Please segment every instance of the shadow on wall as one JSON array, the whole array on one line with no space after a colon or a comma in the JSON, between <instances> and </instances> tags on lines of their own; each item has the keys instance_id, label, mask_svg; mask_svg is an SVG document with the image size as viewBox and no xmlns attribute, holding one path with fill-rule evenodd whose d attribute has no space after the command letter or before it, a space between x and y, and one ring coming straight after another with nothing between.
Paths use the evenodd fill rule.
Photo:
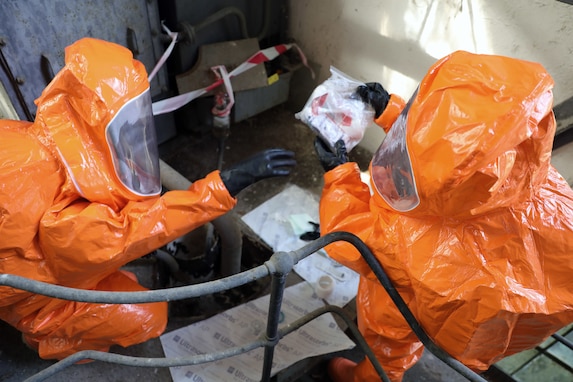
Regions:
<instances>
[{"instance_id":1,"label":"shadow on wall","mask_svg":"<svg viewBox=\"0 0 573 382\"><path fill-rule=\"evenodd\" d=\"M365 0L350 2L337 0L326 3L322 1L297 1L292 3L291 35L298 40L310 59L318 62L325 68L332 64L359 80L369 81L376 80L388 84L393 72L408 78L413 82L404 96L409 96L428 69L437 59L461 46L468 50L475 51L477 47L476 37L481 29L475 23L475 14L480 14L468 0L454 0L439 2L434 0L386 1ZM321 83L329 74L325 70L318 79ZM469 26L462 31L453 31L460 25Z\"/></svg>"},{"instance_id":2,"label":"shadow on wall","mask_svg":"<svg viewBox=\"0 0 573 382\"><path fill-rule=\"evenodd\" d=\"M334 0L326 6L323 2L297 3L295 12L305 14L302 20L292 20L291 33L299 34L303 37L298 42L311 62L317 76L314 80L304 74L293 78L293 86L291 98L293 110L303 106L314 88L330 76L329 66L333 65L359 80L367 82L375 81L383 83L382 70L386 67L416 81L421 79L436 59L428 54L413 40L391 38L380 34L380 23L386 16L385 8L377 6L368 7L368 17L363 22L360 17L351 14L363 12L365 7L358 8L342 0ZM392 28L406 29L406 21L392 19ZM407 98L413 89L389 89ZM400 7L403 14L407 11L408 2L398 2L393 8ZM319 39L307 36L322 36ZM394 15L397 9L393 9Z\"/></svg>"},{"instance_id":3,"label":"shadow on wall","mask_svg":"<svg viewBox=\"0 0 573 382\"><path fill-rule=\"evenodd\" d=\"M297 85L296 78L292 85L298 89L297 96L305 100L317 84L323 82L329 75L329 66L333 65L356 79L367 82L374 81L382 83L387 90L408 99L430 67L440 58L456 50L465 50L477 53L510 55L519 58L542 63L555 79L555 101L557 105L571 97L571 72L564 56L573 49L571 42L560 37L573 30L570 21L573 8L563 3L550 1L526 3L523 7L515 8L510 0L491 1L451 0L405 0L401 1L381 0L356 0L352 2L341 0L290 0L289 35L295 39L310 60L322 69L312 85ZM377 129L369 129L361 145L373 151L385 135Z\"/></svg>"},{"instance_id":4,"label":"shadow on wall","mask_svg":"<svg viewBox=\"0 0 573 382\"><path fill-rule=\"evenodd\" d=\"M329 66L334 66L356 79L366 82L380 82L389 91L408 99L431 65L436 62L436 58L426 52L419 42L425 28L432 33L436 30L437 10L449 9L454 17L459 8L452 5L431 7L431 0L411 11L411 7L416 6L413 1L402 1L398 2L365 0L357 2L347 2L342 0L320 1L307 1L290 2L292 15L290 29L290 34L299 44L311 62L321 70L313 82L308 76L297 74L292 83L290 108L296 112L302 107L315 87L330 76ZM385 136L381 129L371 128L366 133L366 137L360 145L373 153ZM411 25L412 21L421 20L421 25Z\"/></svg>"},{"instance_id":5,"label":"shadow on wall","mask_svg":"<svg viewBox=\"0 0 573 382\"><path fill-rule=\"evenodd\" d=\"M354 29L364 36L365 40L372 41L371 45L369 49L362 49L357 45L349 45L344 53L352 57L360 57L361 65L376 66L385 66L407 77L418 81L423 78L430 66L436 62L436 59L425 52L415 41L409 40L399 40L383 36L360 23L354 23L350 28ZM373 81L382 82L383 80L378 76L375 78L365 78L365 74L357 73L355 75L357 79L367 82ZM397 93L405 97L409 97L409 94L403 94L404 91L400 89L388 89L388 91Z\"/></svg>"}]
</instances>

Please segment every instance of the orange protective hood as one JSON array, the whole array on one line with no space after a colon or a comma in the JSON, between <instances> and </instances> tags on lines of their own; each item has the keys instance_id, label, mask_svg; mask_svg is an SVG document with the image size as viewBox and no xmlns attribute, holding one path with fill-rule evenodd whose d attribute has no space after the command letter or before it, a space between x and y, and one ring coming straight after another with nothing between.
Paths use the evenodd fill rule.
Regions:
<instances>
[{"instance_id":1,"label":"orange protective hood","mask_svg":"<svg viewBox=\"0 0 573 382\"><path fill-rule=\"evenodd\" d=\"M485 370L504 357L535 347L550 335L573 321L573 295L571 285L573 241L573 192L565 179L549 164L556 123L552 110L552 79L541 65L511 58L456 52L435 63L421 82L416 94L392 124L387 136L372 160L371 170L374 193L361 181L358 164L349 162L326 172L320 207L321 234L345 230L355 234L368 246L427 334L451 356L475 370ZM400 381L404 373L422 354L421 344L359 253L347 243L332 243L325 249L332 258L360 273L362 277L357 298L359 327L392 380ZM356 368L355 381L374 380L366 362Z\"/></svg>"},{"instance_id":2,"label":"orange protective hood","mask_svg":"<svg viewBox=\"0 0 573 382\"><path fill-rule=\"evenodd\" d=\"M69 180L78 193L89 201L103 203L116 208L122 206L128 201L143 198L130 192L119 180L114 170L109 147L106 141L105 128L118 111L128 102L149 89L149 85L145 68L139 61L134 60L130 51L119 45L91 38L83 38L65 49L65 66L45 89L42 94L36 101L38 108L36 123L44 136L55 144L56 152L66 167Z\"/></svg>"},{"instance_id":3,"label":"orange protective hood","mask_svg":"<svg viewBox=\"0 0 573 382\"><path fill-rule=\"evenodd\" d=\"M555 128L555 122L552 110L552 78L540 64L499 56L474 54L457 50L432 66L420 84L407 113L406 142L420 204L407 214L415 216L427 215L461 217L481 214L525 200L543 183L547 176ZM381 204L386 204L381 198L377 198Z\"/></svg>"}]
</instances>

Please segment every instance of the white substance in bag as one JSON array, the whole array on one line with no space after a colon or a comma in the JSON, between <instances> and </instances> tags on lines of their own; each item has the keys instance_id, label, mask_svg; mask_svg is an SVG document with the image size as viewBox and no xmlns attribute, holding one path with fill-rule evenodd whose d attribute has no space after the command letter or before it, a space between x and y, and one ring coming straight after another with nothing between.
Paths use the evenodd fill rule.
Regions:
<instances>
[{"instance_id":1,"label":"white substance in bag","mask_svg":"<svg viewBox=\"0 0 573 382\"><path fill-rule=\"evenodd\" d=\"M331 76L315 89L301 111L295 114L296 118L302 121L326 141L333 150L335 142L342 139L348 152L354 148L362 139L366 129L374 119L374 109L368 104L364 103L356 93L357 87L365 84L352 78L332 66L330 68Z\"/></svg>"}]
</instances>

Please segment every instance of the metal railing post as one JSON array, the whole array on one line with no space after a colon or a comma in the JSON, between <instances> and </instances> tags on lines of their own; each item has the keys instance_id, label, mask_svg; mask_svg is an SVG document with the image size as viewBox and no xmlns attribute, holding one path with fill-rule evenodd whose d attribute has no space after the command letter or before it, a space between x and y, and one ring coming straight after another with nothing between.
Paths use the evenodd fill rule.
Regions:
<instances>
[{"instance_id":1,"label":"metal railing post","mask_svg":"<svg viewBox=\"0 0 573 382\"><path fill-rule=\"evenodd\" d=\"M487 382L485 379L451 356L437 345L425 332L394 286L381 265L366 245L356 236L347 232L333 232L319 238L297 250L289 252L277 252L266 262L262 265L235 275L197 285L191 285L166 289L140 292L115 292L83 290L54 285L9 274L0 274L0 286L7 286L46 296L73 301L116 304L131 303L145 303L161 301L171 301L195 297L230 289L269 275L272 277L266 336L246 345L199 356L165 359L141 358L88 350L75 353L31 377L28 381L40 381L83 359L90 359L127 365L145 367L170 367L199 364L237 355L265 346L262 381L269 381L273 363L274 349L281 338L328 310L328 306L316 311L280 329L278 328L286 278L297 262L329 244L338 241L345 241L353 245L361 254L423 345L438 358L467 379L474 382ZM356 327L353 332L359 343L383 380L387 380L385 373ZM329 311L339 314L343 313L342 309L331 306ZM346 319L349 328L351 323Z\"/></svg>"},{"instance_id":2,"label":"metal railing post","mask_svg":"<svg viewBox=\"0 0 573 382\"><path fill-rule=\"evenodd\" d=\"M273 255L269 261L265 263L269 269L272 277L271 282L271 290L267 322L266 335L267 345L265 345L263 365L261 381L266 382L270 381L275 347L279 340L279 332L278 328L287 275L293 269L294 263L292 258L288 253L282 252L278 252Z\"/></svg>"}]
</instances>

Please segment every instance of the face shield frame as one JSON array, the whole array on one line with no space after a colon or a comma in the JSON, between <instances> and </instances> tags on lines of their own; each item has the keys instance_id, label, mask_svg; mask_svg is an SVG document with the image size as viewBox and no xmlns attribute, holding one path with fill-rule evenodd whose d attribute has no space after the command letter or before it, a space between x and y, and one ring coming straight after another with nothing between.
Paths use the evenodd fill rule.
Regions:
<instances>
[{"instance_id":1,"label":"face shield frame","mask_svg":"<svg viewBox=\"0 0 573 382\"><path fill-rule=\"evenodd\" d=\"M125 103L105 128L105 137L111 156L115 172L122 185L137 196L152 196L159 195L161 191L161 183L159 169L159 159L157 137L152 110L152 103L149 87L144 92Z\"/></svg>"},{"instance_id":2,"label":"face shield frame","mask_svg":"<svg viewBox=\"0 0 573 382\"><path fill-rule=\"evenodd\" d=\"M417 95L418 90L416 90L388 132L383 142L376 152L371 162L372 181L378 193L390 207L399 212L406 212L411 211L417 207L420 203L417 187L407 143L407 127L408 113L413 102Z\"/></svg>"}]
</instances>

